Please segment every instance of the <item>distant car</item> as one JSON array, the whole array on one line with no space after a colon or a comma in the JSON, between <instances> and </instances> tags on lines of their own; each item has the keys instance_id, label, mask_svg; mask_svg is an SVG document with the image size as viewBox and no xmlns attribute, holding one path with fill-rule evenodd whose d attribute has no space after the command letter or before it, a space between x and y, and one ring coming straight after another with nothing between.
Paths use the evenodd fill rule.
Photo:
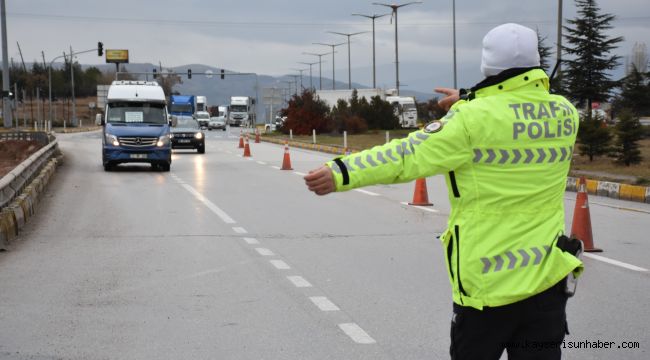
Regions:
<instances>
[{"instance_id":1,"label":"distant car","mask_svg":"<svg viewBox=\"0 0 650 360\"><path fill-rule=\"evenodd\" d=\"M226 122L225 117L221 116L216 116L218 117L211 117L208 124L208 130L218 129L222 129L224 132L226 129Z\"/></svg>"},{"instance_id":2,"label":"distant car","mask_svg":"<svg viewBox=\"0 0 650 360\"><path fill-rule=\"evenodd\" d=\"M172 127L170 136L171 140L172 149L180 148L191 149L196 149L198 153L202 154L205 153L205 136L197 120L188 116L179 116L175 127Z\"/></svg>"},{"instance_id":3,"label":"distant car","mask_svg":"<svg viewBox=\"0 0 650 360\"><path fill-rule=\"evenodd\" d=\"M210 118L210 114L206 111L197 111L195 115L195 117L201 127L208 127L208 125Z\"/></svg>"},{"instance_id":4,"label":"distant car","mask_svg":"<svg viewBox=\"0 0 650 360\"><path fill-rule=\"evenodd\" d=\"M276 131L279 128L284 124L284 122L287 118L286 116L282 117L278 116L276 116L274 122L265 124L265 130L268 132Z\"/></svg>"}]
</instances>

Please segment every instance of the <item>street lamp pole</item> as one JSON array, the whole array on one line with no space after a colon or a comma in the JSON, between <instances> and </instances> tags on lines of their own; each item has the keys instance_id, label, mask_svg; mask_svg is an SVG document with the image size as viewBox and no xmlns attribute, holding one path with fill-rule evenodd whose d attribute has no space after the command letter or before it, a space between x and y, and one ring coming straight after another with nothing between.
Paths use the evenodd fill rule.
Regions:
<instances>
[{"instance_id":1,"label":"street lamp pole","mask_svg":"<svg viewBox=\"0 0 650 360\"><path fill-rule=\"evenodd\" d=\"M292 68L292 70L300 72L299 73L300 78L300 82L301 92L304 88L303 83L303 71L305 71L308 69L302 69Z\"/></svg>"},{"instance_id":2,"label":"street lamp pole","mask_svg":"<svg viewBox=\"0 0 650 360\"><path fill-rule=\"evenodd\" d=\"M351 89L351 56L350 37L352 36L361 34L366 32L349 33L345 33L328 31L330 32L328 33L335 34L345 36L347 37L348 53L348 75L349 89Z\"/></svg>"},{"instance_id":3,"label":"street lamp pole","mask_svg":"<svg viewBox=\"0 0 650 360\"><path fill-rule=\"evenodd\" d=\"M455 5L455 0L452 0L452 13L453 21L452 19L453 27L453 67L454 65L453 74L453 88L457 90L457 68L456 47L456 26Z\"/></svg>"},{"instance_id":4,"label":"street lamp pole","mask_svg":"<svg viewBox=\"0 0 650 360\"><path fill-rule=\"evenodd\" d=\"M344 43L335 44L317 43L312 43L315 44L319 45L330 46L332 49L332 67L333 71L332 76L332 89L335 90L335 47L340 46L346 44Z\"/></svg>"},{"instance_id":5,"label":"street lamp pole","mask_svg":"<svg viewBox=\"0 0 650 360\"><path fill-rule=\"evenodd\" d=\"M357 14L352 14L352 16L358 16L365 17L371 19L372 19L372 36L373 58L373 88L376 88L376 68L375 37L375 19L383 17L389 15L389 14L376 15L376 14L371 15Z\"/></svg>"},{"instance_id":6,"label":"street lamp pole","mask_svg":"<svg viewBox=\"0 0 650 360\"><path fill-rule=\"evenodd\" d=\"M395 22L395 56L396 78L396 87L397 95L399 95L399 68L398 45L398 16L397 18L399 8L414 4L421 4L421 1L417 1L415 2L411 2L403 4L394 4L374 3L372 4L376 5L388 7L392 9L392 14L394 18Z\"/></svg>"},{"instance_id":7,"label":"street lamp pole","mask_svg":"<svg viewBox=\"0 0 650 360\"><path fill-rule=\"evenodd\" d=\"M310 80L310 88L313 92L314 87L313 89L312 72L312 65L315 65L316 63L317 62L312 63L306 62L299 62L300 64L304 64L309 66Z\"/></svg>"},{"instance_id":8,"label":"street lamp pole","mask_svg":"<svg viewBox=\"0 0 650 360\"><path fill-rule=\"evenodd\" d=\"M322 90L322 56L330 54L328 53L319 54L317 53L313 53L303 52L303 54L308 55L318 56L319 60L318 65L319 63L319 89Z\"/></svg>"}]
</instances>

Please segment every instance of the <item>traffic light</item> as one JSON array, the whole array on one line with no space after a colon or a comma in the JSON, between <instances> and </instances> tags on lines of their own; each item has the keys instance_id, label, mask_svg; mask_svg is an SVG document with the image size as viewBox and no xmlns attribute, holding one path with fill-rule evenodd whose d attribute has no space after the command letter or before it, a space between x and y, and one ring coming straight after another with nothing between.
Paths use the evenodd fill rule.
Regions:
<instances>
[{"instance_id":1,"label":"traffic light","mask_svg":"<svg viewBox=\"0 0 650 360\"><path fill-rule=\"evenodd\" d=\"M157 79L157 69L155 68L153 68L153 79Z\"/></svg>"},{"instance_id":2,"label":"traffic light","mask_svg":"<svg viewBox=\"0 0 650 360\"><path fill-rule=\"evenodd\" d=\"M223 79L225 78L225 73L224 69L221 69L220 74L220 78Z\"/></svg>"},{"instance_id":3,"label":"traffic light","mask_svg":"<svg viewBox=\"0 0 650 360\"><path fill-rule=\"evenodd\" d=\"M192 70L190 69L187 70L187 75L188 79L191 79L192 77Z\"/></svg>"},{"instance_id":4,"label":"traffic light","mask_svg":"<svg viewBox=\"0 0 650 360\"><path fill-rule=\"evenodd\" d=\"M97 46L98 56L103 56L103 44L102 42L98 42L98 48Z\"/></svg>"}]
</instances>

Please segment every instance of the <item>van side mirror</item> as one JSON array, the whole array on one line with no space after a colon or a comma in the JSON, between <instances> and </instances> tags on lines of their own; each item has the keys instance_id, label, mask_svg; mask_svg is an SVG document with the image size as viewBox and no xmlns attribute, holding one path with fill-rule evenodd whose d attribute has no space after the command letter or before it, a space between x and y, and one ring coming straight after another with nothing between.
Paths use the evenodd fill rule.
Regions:
<instances>
[{"instance_id":1,"label":"van side mirror","mask_svg":"<svg viewBox=\"0 0 650 360\"><path fill-rule=\"evenodd\" d=\"M98 126L103 126L104 124L103 118L102 114L96 114L95 123Z\"/></svg>"},{"instance_id":2,"label":"van side mirror","mask_svg":"<svg viewBox=\"0 0 650 360\"><path fill-rule=\"evenodd\" d=\"M169 125L173 127L176 127L177 125L177 117L174 115L173 115L169 117Z\"/></svg>"}]
</instances>

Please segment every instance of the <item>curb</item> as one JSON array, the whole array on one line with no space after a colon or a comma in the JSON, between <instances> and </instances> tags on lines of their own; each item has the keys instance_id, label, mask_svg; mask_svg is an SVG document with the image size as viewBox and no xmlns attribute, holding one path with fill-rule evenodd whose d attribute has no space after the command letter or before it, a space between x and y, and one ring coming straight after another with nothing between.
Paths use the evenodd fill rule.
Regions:
<instances>
[{"instance_id":1,"label":"curb","mask_svg":"<svg viewBox=\"0 0 650 360\"><path fill-rule=\"evenodd\" d=\"M30 184L26 186L21 194L0 212L0 250L9 250L10 244L27 223L28 219L34 215L36 208L35 206L44 192L49 181L55 172L56 168L61 162L56 157L49 160L47 164Z\"/></svg>"},{"instance_id":2,"label":"curb","mask_svg":"<svg viewBox=\"0 0 650 360\"><path fill-rule=\"evenodd\" d=\"M331 145L325 145L309 143L291 140L277 139L279 138L266 138L261 135L260 140L263 141L283 145L287 141L290 147L312 150L327 153L338 155L344 155L346 149L341 146ZM351 152L356 152L359 150L349 148L348 150Z\"/></svg>"},{"instance_id":3,"label":"curb","mask_svg":"<svg viewBox=\"0 0 650 360\"><path fill-rule=\"evenodd\" d=\"M612 182L587 179L587 191L589 194L623 200L646 203L650 203L650 187L625 184ZM340 146L322 145L289 140L288 143L291 147L306 149L339 155L345 155L344 148ZM567 177L566 190L570 191L577 192L577 183L578 177ZM275 138L266 138L262 136L261 141L283 145L287 140ZM351 150L351 152L355 152L359 150Z\"/></svg>"},{"instance_id":4,"label":"curb","mask_svg":"<svg viewBox=\"0 0 650 360\"><path fill-rule=\"evenodd\" d=\"M650 203L650 187L625 184L603 181L587 179L587 191L589 194L623 200L646 203ZM576 192L577 190L577 177L569 177L568 176L566 190Z\"/></svg>"}]
</instances>

